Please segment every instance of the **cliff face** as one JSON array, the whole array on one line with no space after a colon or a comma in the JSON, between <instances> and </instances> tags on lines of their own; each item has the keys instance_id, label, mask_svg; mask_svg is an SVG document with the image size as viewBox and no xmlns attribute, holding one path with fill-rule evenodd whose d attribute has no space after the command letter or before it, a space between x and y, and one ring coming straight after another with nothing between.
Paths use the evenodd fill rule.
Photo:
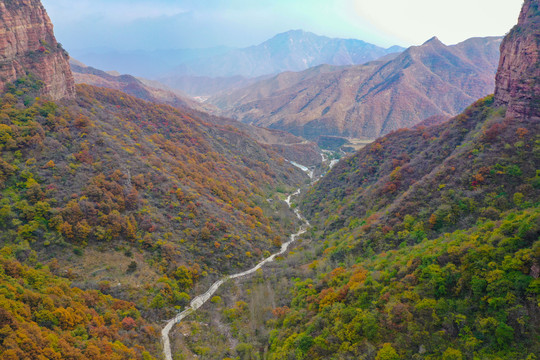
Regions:
<instances>
[{"instance_id":1,"label":"cliff face","mask_svg":"<svg viewBox=\"0 0 540 360\"><path fill-rule=\"evenodd\" d=\"M507 117L517 117L521 118L540 117L540 65L539 61L540 41L540 13L538 0L526 0L524 4L517 24L506 37L501 45L501 57L496 82L495 100L497 105L507 105Z\"/></svg>"},{"instance_id":2,"label":"cliff face","mask_svg":"<svg viewBox=\"0 0 540 360\"><path fill-rule=\"evenodd\" d=\"M11 82L24 75L31 73L44 82L42 94L54 100L73 97L75 93L74 80L69 66L67 53L59 46L54 36L52 24L40 0L5 0L0 3L0 90L4 90L7 83Z\"/></svg>"}]
</instances>

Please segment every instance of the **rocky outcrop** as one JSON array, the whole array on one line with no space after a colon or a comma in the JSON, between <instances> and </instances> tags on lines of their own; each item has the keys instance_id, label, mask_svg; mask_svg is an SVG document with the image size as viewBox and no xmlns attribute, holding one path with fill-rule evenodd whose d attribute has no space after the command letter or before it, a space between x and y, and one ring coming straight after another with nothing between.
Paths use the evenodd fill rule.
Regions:
<instances>
[{"instance_id":1,"label":"rocky outcrop","mask_svg":"<svg viewBox=\"0 0 540 360\"><path fill-rule=\"evenodd\" d=\"M0 2L0 91L5 90L6 84L30 73L34 75L44 83L41 91L43 96L47 96L54 100L74 97L75 93L74 80L69 66L67 53L56 40L53 31L53 26L40 0L5 0Z\"/></svg>"},{"instance_id":2,"label":"rocky outcrop","mask_svg":"<svg viewBox=\"0 0 540 360\"><path fill-rule=\"evenodd\" d=\"M501 46L501 56L496 81L495 101L497 105L507 106L507 116L522 118L540 117L540 54L540 21L539 0L526 0L523 6L518 23L505 38Z\"/></svg>"}]
</instances>

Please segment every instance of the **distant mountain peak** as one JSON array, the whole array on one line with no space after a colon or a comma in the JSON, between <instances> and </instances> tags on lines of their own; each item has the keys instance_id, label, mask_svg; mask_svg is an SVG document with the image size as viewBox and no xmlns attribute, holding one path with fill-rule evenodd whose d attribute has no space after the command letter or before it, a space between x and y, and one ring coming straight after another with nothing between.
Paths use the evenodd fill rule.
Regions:
<instances>
[{"instance_id":1,"label":"distant mountain peak","mask_svg":"<svg viewBox=\"0 0 540 360\"><path fill-rule=\"evenodd\" d=\"M400 128L413 126L419 122L434 115L452 116L457 114L476 99L492 93L495 85L494 78L499 58L499 40L491 38L476 39L447 47L435 38L427 44L411 47L403 53L389 59L356 66L329 69L317 68L298 73L289 73L252 84L243 89L239 89L211 98L210 102L223 110L223 114L253 124L284 130L309 138L325 135L374 138Z\"/></svg>"},{"instance_id":2,"label":"distant mountain peak","mask_svg":"<svg viewBox=\"0 0 540 360\"><path fill-rule=\"evenodd\" d=\"M445 44L441 42L437 36L434 36L422 44L422 46L430 44L435 45L443 45Z\"/></svg>"}]
</instances>

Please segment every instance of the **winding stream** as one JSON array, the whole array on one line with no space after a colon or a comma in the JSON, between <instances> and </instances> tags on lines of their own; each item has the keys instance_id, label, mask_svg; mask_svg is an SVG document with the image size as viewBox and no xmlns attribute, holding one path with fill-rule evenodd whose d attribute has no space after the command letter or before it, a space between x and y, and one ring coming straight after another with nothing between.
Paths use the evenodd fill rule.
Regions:
<instances>
[{"instance_id":1,"label":"winding stream","mask_svg":"<svg viewBox=\"0 0 540 360\"><path fill-rule=\"evenodd\" d=\"M294 213L303 223L298 232L294 234L290 235L290 240L282 245L280 251L263 260L254 267L246 271L232 275L227 276L217 281L204 293L196 297L191 301L190 306L178 314L166 324L161 333L162 339L164 356L166 360L173 360L169 334L174 325L178 324L178 323L205 304L216 292L220 286L229 280L244 277L254 273L266 264L274 261L276 257L284 254L292 243L296 241L299 236L305 233L310 225L308 221L302 216L298 209L294 209ZM291 200L293 196L299 195L301 190L299 189L284 200L291 209ZM303 167L310 177L313 178L313 172L310 173L308 168ZM293 163L294 166L300 167L300 165Z\"/></svg>"}]
</instances>

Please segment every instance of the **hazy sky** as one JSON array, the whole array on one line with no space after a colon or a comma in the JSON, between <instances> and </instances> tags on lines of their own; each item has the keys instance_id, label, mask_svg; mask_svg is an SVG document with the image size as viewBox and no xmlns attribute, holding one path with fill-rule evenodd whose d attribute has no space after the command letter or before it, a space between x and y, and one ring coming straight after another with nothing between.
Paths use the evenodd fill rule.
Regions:
<instances>
[{"instance_id":1,"label":"hazy sky","mask_svg":"<svg viewBox=\"0 0 540 360\"><path fill-rule=\"evenodd\" d=\"M385 47L396 44L404 46L420 44L435 35L446 44L452 44L474 36L504 35L517 21L522 0L74 0L42 0L54 24L57 38L68 49L80 49L96 47L107 47L125 50L141 49L200 48L222 45L240 47L257 44L278 33L293 29L301 29L332 37L356 38Z\"/></svg>"}]
</instances>

